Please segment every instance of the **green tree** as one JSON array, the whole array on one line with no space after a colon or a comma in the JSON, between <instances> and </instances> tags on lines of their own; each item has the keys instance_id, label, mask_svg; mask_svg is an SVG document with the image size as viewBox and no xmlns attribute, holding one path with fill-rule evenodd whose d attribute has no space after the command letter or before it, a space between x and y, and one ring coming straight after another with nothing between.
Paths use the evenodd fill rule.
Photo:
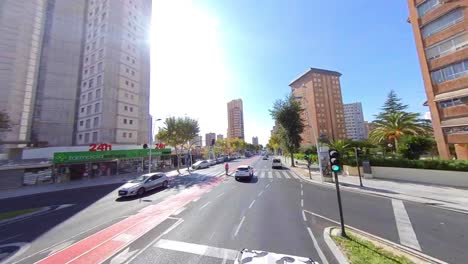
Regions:
<instances>
[{"instance_id":1,"label":"green tree","mask_svg":"<svg viewBox=\"0 0 468 264\"><path fill-rule=\"evenodd\" d=\"M421 155L432 150L436 144L433 138L425 136L405 136L401 138L399 151L401 155L405 158L413 160L419 159Z\"/></svg>"},{"instance_id":2,"label":"green tree","mask_svg":"<svg viewBox=\"0 0 468 264\"><path fill-rule=\"evenodd\" d=\"M415 113L398 112L396 113L391 113L383 116L379 119L374 121L376 128L370 133L369 138L375 143L379 144L387 142L393 143L393 144L398 152L399 148L399 140L402 136L409 135L425 135L431 132L431 128L425 124L420 122L419 114Z\"/></svg>"},{"instance_id":3,"label":"green tree","mask_svg":"<svg viewBox=\"0 0 468 264\"><path fill-rule=\"evenodd\" d=\"M0 111L0 133L10 131L11 127L11 122L8 115L5 111L1 110Z\"/></svg>"},{"instance_id":4,"label":"green tree","mask_svg":"<svg viewBox=\"0 0 468 264\"><path fill-rule=\"evenodd\" d=\"M291 93L283 100L278 100L274 103L273 107L270 111L270 113L273 118L278 124L279 128L279 132L281 139L282 144L290 155L291 159L291 166L295 166L294 161L294 153L299 149L301 141L302 141L301 134L304 130L304 124L300 114L304 111L299 103Z\"/></svg>"},{"instance_id":5,"label":"green tree","mask_svg":"<svg viewBox=\"0 0 468 264\"><path fill-rule=\"evenodd\" d=\"M267 148L269 145L269 150L273 151L275 155L277 152L280 147L281 143L281 139L279 134L277 133L276 133L272 135L271 136L267 145Z\"/></svg>"},{"instance_id":6,"label":"green tree","mask_svg":"<svg viewBox=\"0 0 468 264\"><path fill-rule=\"evenodd\" d=\"M180 165L180 154L183 149L188 146L188 142L196 136L197 136L200 131L198 121L194 119L187 117L182 118L180 117L170 117L165 120L163 128L157 133L157 138L168 145L174 147L176 153L177 159L177 170L179 173Z\"/></svg>"},{"instance_id":7,"label":"green tree","mask_svg":"<svg viewBox=\"0 0 468 264\"><path fill-rule=\"evenodd\" d=\"M387 96L387 98L382 108L381 107L382 112L381 112L377 115L377 119L381 119L384 116L388 114L393 114L403 112L408 108L408 105L403 104L401 101L402 99L398 97L398 96L394 90L391 90Z\"/></svg>"},{"instance_id":8,"label":"green tree","mask_svg":"<svg viewBox=\"0 0 468 264\"><path fill-rule=\"evenodd\" d=\"M348 153L352 148L351 145L344 140L335 140L328 143L328 147L331 149L334 149L338 151L342 156L346 157Z\"/></svg>"}]
</instances>

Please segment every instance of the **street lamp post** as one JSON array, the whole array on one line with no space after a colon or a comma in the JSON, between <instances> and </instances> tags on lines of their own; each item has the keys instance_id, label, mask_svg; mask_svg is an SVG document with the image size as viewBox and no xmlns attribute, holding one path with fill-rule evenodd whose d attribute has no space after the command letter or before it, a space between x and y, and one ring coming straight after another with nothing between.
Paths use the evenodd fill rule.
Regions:
<instances>
[{"instance_id":1,"label":"street lamp post","mask_svg":"<svg viewBox=\"0 0 468 264\"><path fill-rule=\"evenodd\" d=\"M153 143L154 133L153 135L154 129L156 122L163 120L159 118L155 120L152 123L152 129L150 135L150 143L149 160L148 169L148 173L151 173L152 161L152 153Z\"/></svg>"}]
</instances>

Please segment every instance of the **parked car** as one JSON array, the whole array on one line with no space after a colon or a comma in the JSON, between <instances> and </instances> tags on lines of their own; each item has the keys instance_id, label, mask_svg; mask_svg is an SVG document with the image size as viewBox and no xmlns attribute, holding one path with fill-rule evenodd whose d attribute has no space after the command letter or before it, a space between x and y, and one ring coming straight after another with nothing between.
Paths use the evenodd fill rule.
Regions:
<instances>
[{"instance_id":1,"label":"parked car","mask_svg":"<svg viewBox=\"0 0 468 264\"><path fill-rule=\"evenodd\" d=\"M199 169L208 168L210 165L208 161L206 160L201 160L203 161L199 161L193 164L192 167L194 169Z\"/></svg>"},{"instance_id":2,"label":"parked car","mask_svg":"<svg viewBox=\"0 0 468 264\"><path fill-rule=\"evenodd\" d=\"M242 165L238 167L235 173L235 179L237 180L246 179L250 180L253 178L254 172L252 167L248 165Z\"/></svg>"},{"instance_id":3,"label":"parked car","mask_svg":"<svg viewBox=\"0 0 468 264\"><path fill-rule=\"evenodd\" d=\"M282 163L280 159L278 158L274 158L272 162L272 168L282 168Z\"/></svg>"},{"instance_id":4,"label":"parked car","mask_svg":"<svg viewBox=\"0 0 468 264\"><path fill-rule=\"evenodd\" d=\"M263 156L263 160L268 160L268 156Z\"/></svg>"},{"instance_id":5,"label":"parked car","mask_svg":"<svg viewBox=\"0 0 468 264\"><path fill-rule=\"evenodd\" d=\"M168 179L165 173L158 172L152 173L144 174L134 179L129 181L122 186L118 190L118 196L132 196L136 195L141 196L149 190L154 189L161 186L164 188L168 186Z\"/></svg>"},{"instance_id":6,"label":"parked car","mask_svg":"<svg viewBox=\"0 0 468 264\"><path fill-rule=\"evenodd\" d=\"M217 164L216 159L211 159L207 160L210 166L216 165Z\"/></svg>"},{"instance_id":7,"label":"parked car","mask_svg":"<svg viewBox=\"0 0 468 264\"><path fill-rule=\"evenodd\" d=\"M223 158L225 157L220 156L222 157L218 157L216 160L217 165L218 164L223 163L225 159Z\"/></svg>"}]
</instances>

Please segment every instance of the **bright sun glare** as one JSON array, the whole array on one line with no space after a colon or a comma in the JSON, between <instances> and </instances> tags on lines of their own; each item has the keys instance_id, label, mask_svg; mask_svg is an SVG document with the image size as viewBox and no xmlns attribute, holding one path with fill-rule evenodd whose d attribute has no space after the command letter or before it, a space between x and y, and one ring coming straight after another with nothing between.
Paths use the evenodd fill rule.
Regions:
<instances>
[{"instance_id":1,"label":"bright sun glare","mask_svg":"<svg viewBox=\"0 0 468 264\"><path fill-rule=\"evenodd\" d=\"M198 8L190 0L153 0L153 11L151 37L151 114L156 118L164 118L168 116L188 116L199 120L201 129L206 128L210 129L214 132L225 134L227 126L226 115L226 103L225 88L228 77L219 33L219 21L213 16Z\"/></svg>"}]
</instances>

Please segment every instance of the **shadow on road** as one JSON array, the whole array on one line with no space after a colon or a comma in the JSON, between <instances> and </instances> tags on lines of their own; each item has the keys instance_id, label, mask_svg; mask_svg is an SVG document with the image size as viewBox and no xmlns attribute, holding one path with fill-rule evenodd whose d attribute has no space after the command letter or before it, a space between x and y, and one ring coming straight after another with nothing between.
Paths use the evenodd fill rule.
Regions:
<instances>
[{"instance_id":1,"label":"shadow on road","mask_svg":"<svg viewBox=\"0 0 468 264\"><path fill-rule=\"evenodd\" d=\"M134 195L136 196L129 196L119 197L114 200L117 202L123 202L136 200L141 199L142 202L152 202L152 200L150 199L143 199L156 193L164 190L168 188L160 187L154 189L145 192L142 196Z\"/></svg>"},{"instance_id":2,"label":"shadow on road","mask_svg":"<svg viewBox=\"0 0 468 264\"><path fill-rule=\"evenodd\" d=\"M243 179L236 180L237 182L246 183L257 183L258 181L258 177L254 176L251 180Z\"/></svg>"}]
</instances>

